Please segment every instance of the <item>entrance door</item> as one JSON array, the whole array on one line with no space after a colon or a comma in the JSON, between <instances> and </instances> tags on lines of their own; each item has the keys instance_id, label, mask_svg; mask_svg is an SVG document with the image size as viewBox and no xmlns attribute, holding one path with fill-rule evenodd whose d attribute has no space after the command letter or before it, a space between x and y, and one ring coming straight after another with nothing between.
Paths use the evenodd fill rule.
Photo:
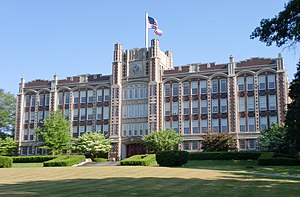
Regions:
<instances>
[{"instance_id":1,"label":"entrance door","mask_svg":"<svg viewBox=\"0 0 300 197\"><path fill-rule=\"evenodd\" d=\"M127 158L132 156L134 155L141 154L145 154L146 152L146 150L143 144L142 144L134 143L136 144L131 144L127 145L127 156L126 156Z\"/></svg>"}]
</instances>

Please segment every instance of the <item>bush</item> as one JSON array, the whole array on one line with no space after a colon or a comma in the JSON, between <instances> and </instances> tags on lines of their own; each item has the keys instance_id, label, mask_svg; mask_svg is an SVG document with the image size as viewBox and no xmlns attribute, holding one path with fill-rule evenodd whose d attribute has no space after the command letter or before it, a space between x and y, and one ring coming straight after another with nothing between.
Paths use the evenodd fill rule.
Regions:
<instances>
[{"instance_id":1,"label":"bush","mask_svg":"<svg viewBox=\"0 0 300 197\"><path fill-rule=\"evenodd\" d=\"M120 162L121 165L126 166L148 166L152 163L155 162L155 154L147 154L145 155L135 155L131 157L125 159Z\"/></svg>"},{"instance_id":2,"label":"bush","mask_svg":"<svg viewBox=\"0 0 300 197\"><path fill-rule=\"evenodd\" d=\"M236 141L233 137L233 136L227 133L208 133L208 134L203 136L202 149L205 151L221 151L236 150Z\"/></svg>"},{"instance_id":3,"label":"bush","mask_svg":"<svg viewBox=\"0 0 300 197\"><path fill-rule=\"evenodd\" d=\"M109 160L105 158L92 158L92 161L97 162L106 162Z\"/></svg>"},{"instance_id":4,"label":"bush","mask_svg":"<svg viewBox=\"0 0 300 197\"><path fill-rule=\"evenodd\" d=\"M35 163L42 162L50 160L57 158L57 156L16 156L14 157L10 157L13 159L13 163Z\"/></svg>"},{"instance_id":5,"label":"bush","mask_svg":"<svg viewBox=\"0 0 300 197\"><path fill-rule=\"evenodd\" d=\"M12 166L13 160L9 157L0 156L0 168L11 168Z\"/></svg>"},{"instance_id":6,"label":"bush","mask_svg":"<svg viewBox=\"0 0 300 197\"><path fill-rule=\"evenodd\" d=\"M300 158L285 157L281 155L278 158L277 155L273 152L265 152L267 153L262 153L260 157L258 159L258 165L267 166L265 165L274 166L295 166L300 165Z\"/></svg>"},{"instance_id":7,"label":"bush","mask_svg":"<svg viewBox=\"0 0 300 197\"><path fill-rule=\"evenodd\" d=\"M249 160L249 159L253 160L257 160L261 153L257 152L196 152L194 153L190 153L190 160Z\"/></svg>"},{"instance_id":8,"label":"bush","mask_svg":"<svg viewBox=\"0 0 300 197\"><path fill-rule=\"evenodd\" d=\"M68 156L60 156L52 160L47 161L43 162L43 166L45 167L62 166L71 166L77 164L81 162L85 159L85 156L81 155L72 155Z\"/></svg>"},{"instance_id":9,"label":"bush","mask_svg":"<svg viewBox=\"0 0 300 197\"><path fill-rule=\"evenodd\" d=\"M170 166L168 167L175 166L182 166L182 165L187 163L189 158L189 153L185 151L161 151L156 154L156 159L157 163L161 166Z\"/></svg>"}]
</instances>

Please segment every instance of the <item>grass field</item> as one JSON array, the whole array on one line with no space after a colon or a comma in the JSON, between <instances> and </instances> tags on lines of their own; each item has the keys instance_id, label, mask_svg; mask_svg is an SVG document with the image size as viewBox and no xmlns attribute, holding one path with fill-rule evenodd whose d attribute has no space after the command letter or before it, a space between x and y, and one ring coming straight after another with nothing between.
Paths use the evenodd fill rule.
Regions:
<instances>
[{"instance_id":1,"label":"grass field","mask_svg":"<svg viewBox=\"0 0 300 197\"><path fill-rule=\"evenodd\" d=\"M0 169L0 196L35 196L54 197L95 196L253 196L257 197L264 196L299 196L300 190L300 180L270 177L265 177L254 175L241 175L209 170L178 168L148 167L114 166L103 167L82 167L40 168L16 168Z\"/></svg>"},{"instance_id":2,"label":"grass field","mask_svg":"<svg viewBox=\"0 0 300 197\"><path fill-rule=\"evenodd\" d=\"M257 172L272 174L277 174L296 175L300 175L300 166L258 166L256 161L248 160L250 161L244 160L190 160L185 166L184 164L184 168L201 169L212 169L217 170L236 171Z\"/></svg>"},{"instance_id":3,"label":"grass field","mask_svg":"<svg viewBox=\"0 0 300 197\"><path fill-rule=\"evenodd\" d=\"M13 163L12 166L12 168L32 168L39 167L43 167L43 163Z\"/></svg>"}]
</instances>

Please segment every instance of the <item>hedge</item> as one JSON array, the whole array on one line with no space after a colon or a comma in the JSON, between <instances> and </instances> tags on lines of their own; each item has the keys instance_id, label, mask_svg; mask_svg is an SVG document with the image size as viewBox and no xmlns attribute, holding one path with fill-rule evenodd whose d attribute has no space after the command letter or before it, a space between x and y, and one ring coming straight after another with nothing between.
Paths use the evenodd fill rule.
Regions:
<instances>
[{"instance_id":1,"label":"hedge","mask_svg":"<svg viewBox=\"0 0 300 197\"><path fill-rule=\"evenodd\" d=\"M0 168L11 168L12 166L13 161L10 157L0 156Z\"/></svg>"},{"instance_id":2,"label":"hedge","mask_svg":"<svg viewBox=\"0 0 300 197\"><path fill-rule=\"evenodd\" d=\"M62 166L71 166L77 164L81 162L85 159L85 156L81 155L72 155L68 156L60 156L52 160L47 161L43 162L43 166L45 167Z\"/></svg>"},{"instance_id":3,"label":"hedge","mask_svg":"<svg viewBox=\"0 0 300 197\"><path fill-rule=\"evenodd\" d=\"M120 162L120 165L127 166L148 166L152 163L155 162L155 154L146 154L144 155L135 155L131 157L125 159Z\"/></svg>"},{"instance_id":4,"label":"hedge","mask_svg":"<svg viewBox=\"0 0 300 197\"><path fill-rule=\"evenodd\" d=\"M97 162L106 162L109 160L105 158L92 158L92 161Z\"/></svg>"},{"instance_id":5,"label":"hedge","mask_svg":"<svg viewBox=\"0 0 300 197\"><path fill-rule=\"evenodd\" d=\"M282 156L278 157L277 156L275 153L271 152L265 152L267 153L262 153L260 157L258 159L258 165L267 166L295 166L300 165L300 158L296 158L286 157Z\"/></svg>"},{"instance_id":6,"label":"hedge","mask_svg":"<svg viewBox=\"0 0 300 197\"><path fill-rule=\"evenodd\" d=\"M57 158L57 156L17 156L13 157L10 157L13 159L13 163L37 163L51 160Z\"/></svg>"},{"instance_id":7,"label":"hedge","mask_svg":"<svg viewBox=\"0 0 300 197\"><path fill-rule=\"evenodd\" d=\"M187 163L189 158L189 153L185 151L181 151L171 150L173 151L169 150L171 151L160 151L156 153L156 159L157 163L161 166L170 166L168 167L175 166L182 166L182 165Z\"/></svg>"},{"instance_id":8,"label":"hedge","mask_svg":"<svg viewBox=\"0 0 300 197\"><path fill-rule=\"evenodd\" d=\"M261 153L257 152L192 152L194 153L190 153L190 157L189 160L257 160Z\"/></svg>"}]
</instances>

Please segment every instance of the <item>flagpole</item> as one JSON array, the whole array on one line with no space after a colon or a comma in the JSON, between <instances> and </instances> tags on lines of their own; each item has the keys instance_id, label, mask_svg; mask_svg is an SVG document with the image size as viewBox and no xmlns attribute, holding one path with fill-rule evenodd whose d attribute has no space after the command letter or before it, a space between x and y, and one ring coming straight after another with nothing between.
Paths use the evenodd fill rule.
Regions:
<instances>
[{"instance_id":1,"label":"flagpole","mask_svg":"<svg viewBox=\"0 0 300 197\"><path fill-rule=\"evenodd\" d=\"M148 12L146 12L145 15L145 47L148 48Z\"/></svg>"}]
</instances>

